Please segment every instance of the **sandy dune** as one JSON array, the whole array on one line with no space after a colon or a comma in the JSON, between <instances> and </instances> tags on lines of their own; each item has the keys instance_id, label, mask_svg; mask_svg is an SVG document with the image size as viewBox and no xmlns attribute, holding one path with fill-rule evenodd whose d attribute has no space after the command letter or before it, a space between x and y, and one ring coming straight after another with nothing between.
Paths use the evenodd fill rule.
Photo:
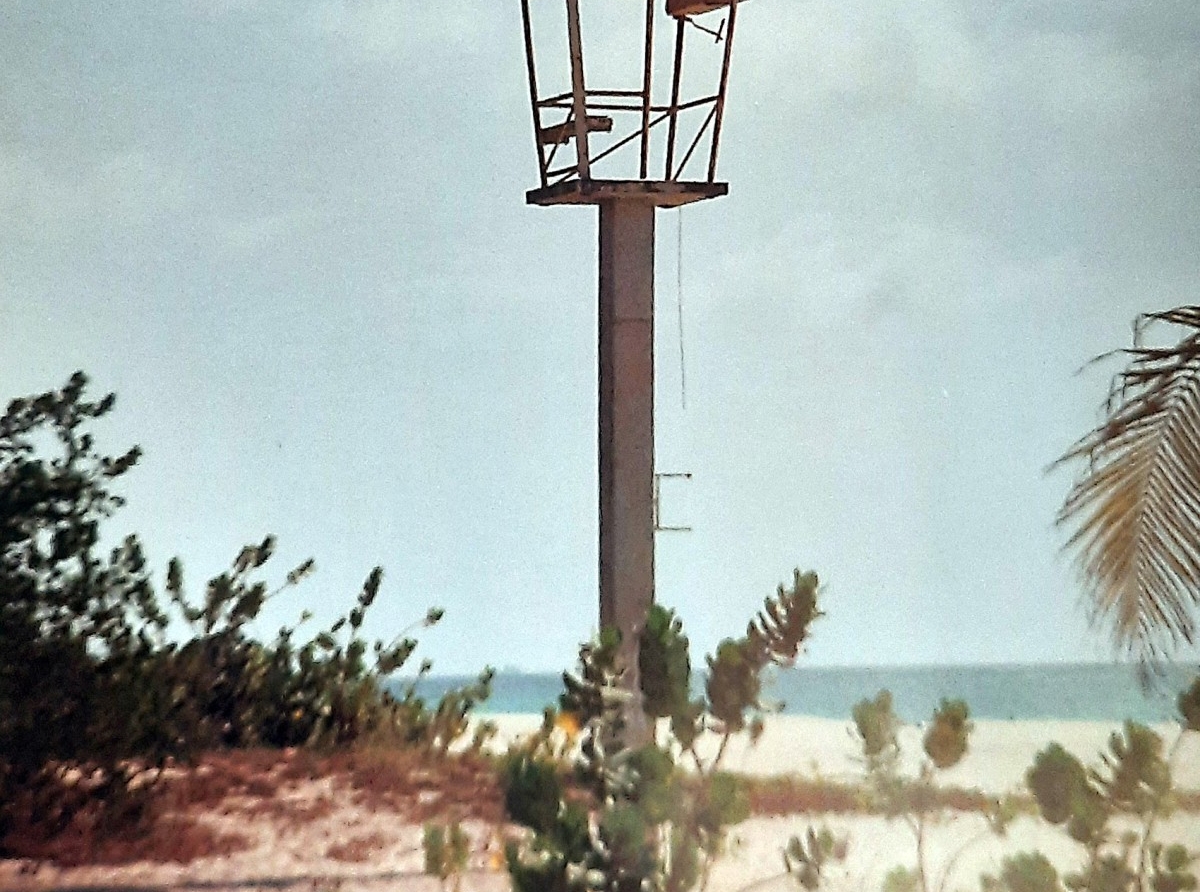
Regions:
<instances>
[{"instance_id":1,"label":"sandy dune","mask_svg":"<svg viewBox=\"0 0 1200 892\"><path fill-rule=\"evenodd\" d=\"M358 890L437 890L438 881L422 875L421 829L397 809L359 802L328 779L299 782L288 794L333 806L314 810L315 818L287 828L273 814L221 809L200 818L214 828L243 834L251 846L220 858L201 858L186 864L136 863L114 867L86 866L69 869L0 861L0 888L7 890L190 890L245 892L258 889L351 892ZM715 868L709 889L715 892L801 888L781 873L780 850L788 838L811 824L824 824L849 838L849 859L833 871L827 887L834 892L876 890L890 867L914 864L914 840L904 824L875 817L753 818L736 828L730 853ZM978 721L969 756L946 776L947 782L992 793L1017 790L1035 752L1054 739L1090 763L1116 726L1098 723ZM1003 840L987 834L980 816L962 813L935 827L926 844L933 877L939 881L947 863L960 852L944 884L944 892L977 890L979 873L997 870L1002 854L1037 848L1063 868L1077 867L1082 852L1062 834L1031 818L1018 819ZM730 747L726 767L755 775L798 774L840 779L858 776L854 744L846 722L784 716L771 721L757 748ZM509 888L497 858L503 828L476 821L465 825L476 847L471 870L463 879L462 889L484 892ZM1191 735L1179 752L1177 778L1183 787L1200 790L1200 735ZM1162 823L1160 838L1200 846L1200 814L1179 814ZM539 719L529 716L497 716L497 748L536 727ZM919 729L906 729L902 742L911 757L919 751Z\"/></svg>"}]
</instances>

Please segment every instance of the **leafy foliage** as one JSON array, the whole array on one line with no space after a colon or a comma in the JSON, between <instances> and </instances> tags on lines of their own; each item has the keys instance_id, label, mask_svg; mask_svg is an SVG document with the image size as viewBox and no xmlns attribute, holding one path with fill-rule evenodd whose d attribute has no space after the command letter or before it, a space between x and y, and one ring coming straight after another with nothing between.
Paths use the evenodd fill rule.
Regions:
<instances>
[{"instance_id":1,"label":"leafy foliage","mask_svg":"<svg viewBox=\"0 0 1200 892\"><path fill-rule=\"evenodd\" d=\"M942 699L922 740L926 757L914 778L900 773L899 717L894 713L891 692L882 690L872 699L865 699L853 706L852 715L863 757L872 806L891 818L901 819L914 835L917 851L915 867L899 866L888 875L883 887L906 892L943 892L948 883L953 865L965 849L984 836L969 839L942 867L937 882L932 878L927 864L925 841L930 828L944 819L935 786L937 774L956 766L967 754L972 724L969 720L969 708L964 701ZM1007 799L991 799L986 802L984 833L1003 834L1015 813L1014 804Z\"/></svg>"},{"instance_id":2,"label":"leafy foliage","mask_svg":"<svg viewBox=\"0 0 1200 892\"><path fill-rule=\"evenodd\" d=\"M424 860L424 872L428 875L437 877L444 889L449 879L454 878L453 888L459 889L461 876L467 865L470 851L470 839L457 821L446 825L428 823L423 827L422 844Z\"/></svg>"},{"instance_id":3,"label":"leafy foliage","mask_svg":"<svg viewBox=\"0 0 1200 892\"><path fill-rule=\"evenodd\" d=\"M707 656L708 678L705 687L708 711L716 721L714 729L727 734L749 731L752 739L756 739L762 728L762 720L767 708L761 701L763 673L770 666L788 666L794 663L810 633L811 624L823 615L817 606L819 584L818 575L812 572L803 573L798 569L794 571L792 588L779 585L775 597L764 599L764 606L748 624L745 636L739 639L726 639L720 642L715 655Z\"/></svg>"},{"instance_id":4,"label":"leafy foliage","mask_svg":"<svg viewBox=\"0 0 1200 892\"><path fill-rule=\"evenodd\" d=\"M539 833L548 834L558 818L563 795L563 784L558 771L552 763L535 759L524 753L519 753L505 761L503 768L506 812L512 820Z\"/></svg>"},{"instance_id":5,"label":"leafy foliage","mask_svg":"<svg viewBox=\"0 0 1200 892\"><path fill-rule=\"evenodd\" d=\"M723 851L727 827L749 816L748 799L739 779L718 770L730 737L756 728L764 708L759 701L764 669L795 658L815 616L816 576L797 574L797 580L811 580L811 592L803 588L798 596L781 588L777 600L770 599L744 639L722 641L715 656L707 657L709 672L702 698L691 698L688 642L680 620L668 609L654 605L647 618L637 650L643 707L651 718L669 718L670 735L663 745L624 747L621 731L630 694L621 688L620 639L615 630L604 630L597 639L581 646L578 671L565 674L560 708L582 735L568 778L548 741L556 716L546 715L542 733L531 745L510 752L503 771L509 817L533 831L530 840L509 843L505 853L511 880L517 892L563 892L588 889L615 892L683 892L702 883L713 860ZM718 734L718 753L706 762L696 747L705 730ZM687 777L679 761L691 757L698 772Z\"/></svg>"},{"instance_id":6,"label":"leafy foliage","mask_svg":"<svg viewBox=\"0 0 1200 892\"><path fill-rule=\"evenodd\" d=\"M1198 882L1194 866L1200 859L1200 855L1179 844L1164 846L1160 844L1152 844L1149 848L1151 875L1151 886L1155 892L1186 892L1197 889Z\"/></svg>"},{"instance_id":7,"label":"leafy foliage","mask_svg":"<svg viewBox=\"0 0 1200 892\"><path fill-rule=\"evenodd\" d=\"M823 615L817 605L819 589L818 574L811 572L803 573L796 568L791 590L780 585L774 598L765 599L763 608L748 626L746 636L753 663L765 665L768 661L783 666L790 666L795 662L808 636L811 623Z\"/></svg>"},{"instance_id":8,"label":"leafy foliage","mask_svg":"<svg viewBox=\"0 0 1200 892\"><path fill-rule=\"evenodd\" d=\"M848 851L848 840L844 837L839 838L826 828L817 829L809 827L803 837L793 836L784 849L783 856L786 871L804 888L810 892L819 888L824 876L825 867L831 862L844 861Z\"/></svg>"},{"instance_id":9,"label":"leafy foliage","mask_svg":"<svg viewBox=\"0 0 1200 892\"><path fill-rule=\"evenodd\" d=\"M560 695L559 704L563 713L570 715L581 728L586 729L584 747L589 758L602 758L607 751L615 751L619 748L625 725L624 708L631 695L622 687L623 669L619 664L620 634L615 628L603 628L596 639L580 646L578 674L563 672L564 692Z\"/></svg>"},{"instance_id":10,"label":"leafy foliage","mask_svg":"<svg viewBox=\"0 0 1200 892\"><path fill-rule=\"evenodd\" d=\"M649 612L642 632L638 657L640 686L643 696L643 710L652 718L669 718L687 709L691 672L688 638L682 632L682 622L672 610L654 604Z\"/></svg>"},{"instance_id":11,"label":"leafy foliage","mask_svg":"<svg viewBox=\"0 0 1200 892\"><path fill-rule=\"evenodd\" d=\"M352 610L309 640L296 643L296 627L284 627L272 643L256 642L247 630L269 599L311 574L311 560L297 566L274 591L258 577L275 549L272 536L241 550L230 570L209 581L198 601L187 597L181 562L173 559L166 574L166 607L153 587L138 538L131 536L103 554L101 526L124 502L113 488L141 457L137 447L115 457L99 453L88 426L109 414L116 402L111 394L94 403L85 399L87 377L77 372L61 390L12 401L0 421L0 847L14 820L40 820L45 836L64 832L84 808L101 802L110 824L148 819L146 770L213 746L337 746L370 736L443 753L465 732L467 712L489 694L490 670L430 708L411 688L399 700L386 693L382 679L406 665L418 643L404 631L389 645L360 638L364 617L381 590L382 569L371 571ZM172 611L190 627L193 637L182 643L166 639ZM90 778L86 786L63 781L69 766ZM442 615L433 608L419 625L431 627Z\"/></svg>"},{"instance_id":12,"label":"leafy foliage","mask_svg":"<svg viewBox=\"0 0 1200 892\"><path fill-rule=\"evenodd\" d=\"M1127 720L1122 734L1113 732L1109 741L1110 753L1102 753L1101 758L1106 772L1096 772L1094 776L1102 793L1112 809L1146 813L1155 809L1164 802L1171 789L1170 769L1163 756L1163 740L1157 733L1143 725Z\"/></svg>"},{"instance_id":13,"label":"leafy foliage","mask_svg":"<svg viewBox=\"0 0 1200 892\"><path fill-rule=\"evenodd\" d=\"M721 727L731 733L741 732L747 727L747 710L759 709L762 686L761 672L765 665L756 659L757 651L747 639L736 640L726 639L719 643L715 656L707 656L708 680L705 688L711 713Z\"/></svg>"},{"instance_id":14,"label":"leafy foliage","mask_svg":"<svg viewBox=\"0 0 1200 892\"><path fill-rule=\"evenodd\" d=\"M1108 810L1101 794L1091 783L1082 763L1058 744L1052 743L1035 757L1034 766L1026 773L1026 782L1033 793L1044 818L1052 824L1065 825L1071 838L1086 845L1092 845L1098 840L1108 817Z\"/></svg>"},{"instance_id":15,"label":"leafy foliage","mask_svg":"<svg viewBox=\"0 0 1200 892\"><path fill-rule=\"evenodd\" d=\"M1066 547L1074 552L1097 619L1110 623L1116 645L1146 661L1164 656L1181 643L1194 643L1196 614L1200 599L1200 541L1195 520L1200 508L1200 306L1186 306L1138 318L1133 347L1123 352L1130 364L1114 378L1105 406L1103 422L1076 443L1050 467L1081 463L1084 467L1058 514L1058 523L1073 529ZM1141 335L1152 323L1166 323L1186 329L1178 343L1164 347L1140 346Z\"/></svg>"},{"instance_id":16,"label":"leafy foliage","mask_svg":"<svg viewBox=\"0 0 1200 892\"><path fill-rule=\"evenodd\" d=\"M418 746L442 753L467 730L466 712L488 695L492 673L485 671L474 685L448 693L431 711L411 686L399 701L382 686L382 679L406 666L418 643L404 632L386 646L381 640L370 643L358 636L366 614L377 598L382 581L382 569L376 567L366 579L353 607L324 630L296 645L297 626L283 626L272 643L254 641L247 630L268 600L312 574L313 562L308 560L288 573L284 584L273 591L253 575L269 561L275 542L268 536L260 545L243 547L230 571L208 581L202 602L193 605L185 593L180 561L171 561L167 586L171 602L192 628L193 636L181 646L166 645L162 667L188 712L188 737L193 748L267 746L338 747L369 737L397 745ZM434 609L417 625L428 628L438 623L442 611Z\"/></svg>"},{"instance_id":17,"label":"leafy foliage","mask_svg":"<svg viewBox=\"0 0 1200 892\"><path fill-rule=\"evenodd\" d=\"M981 887L984 892L1063 892L1063 888L1056 870L1051 862L1040 852L1020 853L1003 858L999 877L986 875L981 878Z\"/></svg>"},{"instance_id":18,"label":"leafy foliage","mask_svg":"<svg viewBox=\"0 0 1200 892\"><path fill-rule=\"evenodd\" d=\"M1085 848L1086 860L1081 870L1065 876L1065 885L1073 892L1177 892L1196 888L1197 879L1193 866L1199 856L1182 845L1162 846L1153 839L1157 820L1172 809L1171 763L1185 734L1196 732L1192 725L1193 697L1200 688L1200 679L1180 696L1181 730L1170 753L1164 754L1162 738L1153 730L1134 722L1126 722L1121 732L1110 735L1108 752L1102 753L1099 766L1090 770L1055 742L1038 753L1026 779L1043 818L1051 824L1064 825L1069 836ZM1115 837L1110 820L1119 813L1132 814L1141 820L1140 830Z\"/></svg>"},{"instance_id":19,"label":"leafy foliage","mask_svg":"<svg viewBox=\"0 0 1200 892\"><path fill-rule=\"evenodd\" d=\"M894 765L899 753L898 733L900 722L893 709L891 692L887 690L881 690L874 699L859 701L852 709L852 717L866 763L869 771L884 770Z\"/></svg>"},{"instance_id":20,"label":"leafy foliage","mask_svg":"<svg viewBox=\"0 0 1200 892\"><path fill-rule=\"evenodd\" d=\"M1181 723L1186 731L1200 732L1200 676L1197 676L1189 687L1180 693L1177 700L1177 704Z\"/></svg>"},{"instance_id":21,"label":"leafy foliage","mask_svg":"<svg viewBox=\"0 0 1200 892\"><path fill-rule=\"evenodd\" d=\"M920 877L917 871L898 864L888 871L884 878L881 888L882 892L920 892Z\"/></svg>"},{"instance_id":22,"label":"leafy foliage","mask_svg":"<svg viewBox=\"0 0 1200 892\"><path fill-rule=\"evenodd\" d=\"M923 749L937 769L948 769L959 763L967 752L969 735L973 725L968 721L969 711L967 704L961 700L943 700L934 713L932 722L923 739Z\"/></svg>"},{"instance_id":23,"label":"leafy foliage","mask_svg":"<svg viewBox=\"0 0 1200 892\"><path fill-rule=\"evenodd\" d=\"M168 622L153 594L140 543L131 536L104 555L100 546L100 524L124 503L112 488L141 458L136 447L114 458L100 454L87 427L110 412L116 401L111 394L94 403L83 398L87 379L77 372L62 390L12 401L0 421L0 834L4 832L19 791L43 775L51 763L83 761L106 769L98 794L109 796L116 810L138 810L121 799L133 756L160 759L179 745L171 725L179 700L159 685L157 645Z\"/></svg>"}]
</instances>

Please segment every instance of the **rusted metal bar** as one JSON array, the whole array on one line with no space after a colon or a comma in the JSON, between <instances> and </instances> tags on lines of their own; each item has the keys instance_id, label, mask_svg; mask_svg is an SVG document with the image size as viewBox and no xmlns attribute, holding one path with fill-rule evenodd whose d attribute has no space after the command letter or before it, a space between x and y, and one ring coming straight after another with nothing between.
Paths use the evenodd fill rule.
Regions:
<instances>
[{"instance_id":1,"label":"rusted metal bar","mask_svg":"<svg viewBox=\"0 0 1200 892\"><path fill-rule=\"evenodd\" d=\"M638 137L642 131L635 130L591 159L592 163L597 163ZM647 128L651 130L669 118L669 109L663 108L657 117L649 121ZM680 111L714 101L714 96L706 99L683 103L679 107ZM684 160L680 165L679 172L685 167L700 139L699 133L694 140ZM702 126L701 134L711 121L714 113L710 110L709 114ZM604 106L593 106L593 108L604 108ZM679 178L677 173L675 179Z\"/></svg>"},{"instance_id":2,"label":"rusted metal bar","mask_svg":"<svg viewBox=\"0 0 1200 892\"><path fill-rule=\"evenodd\" d=\"M546 166L549 172L549 169L553 163L559 148L561 144L556 143L552 145L549 153L545 161ZM568 121L572 120L569 116Z\"/></svg>"},{"instance_id":3,"label":"rusted metal bar","mask_svg":"<svg viewBox=\"0 0 1200 892\"><path fill-rule=\"evenodd\" d=\"M614 144L605 149L592 160L596 163L611 154L638 137L642 131L636 130L631 133ZM651 120L647 126L647 129L651 129L668 118L668 114L661 114L656 118Z\"/></svg>"},{"instance_id":4,"label":"rusted metal bar","mask_svg":"<svg viewBox=\"0 0 1200 892\"><path fill-rule=\"evenodd\" d=\"M537 89L536 71L529 4L529 0L521 0L521 4L528 76L534 129L535 146L538 158L540 179L543 188L548 185L547 163L542 145L538 137L541 128Z\"/></svg>"},{"instance_id":5,"label":"rusted metal bar","mask_svg":"<svg viewBox=\"0 0 1200 892\"><path fill-rule=\"evenodd\" d=\"M608 102L590 102L588 105L589 111L633 111L640 112L642 108L641 104L635 105L623 104ZM712 96L701 99L681 102L676 109L681 112L694 107L714 102L716 97ZM667 112L671 111L671 106L652 106L650 112ZM564 107L569 109L569 105Z\"/></svg>"},{"instance_id":6,"label":"rusted metal bar","mask_svg":"<svg viewBox=\"0 0 1200 892\"><path fill-rule=\"evenodd\" d=\"M642 108L641 104L621 104L613 102L591 102L589 105L589 110L604 110L621 111L640 112Z\"/></svg>"},{"instance_id":7,"label":"rusted metal bar","mask_svg":"<svg viewBox=\"0 0 1200 892\"><path fill-rule=\"evenodd\" d=\"M646 11L644 65L642 96L642 114L639 177L646 180L648 174L649 138L649 123L651 96L653 49L654 0L646 0Z\"/></svg>"},{"instance_id":8,"label":"rusted metal bar","mask_svg":"<svg viewBox=\"0 0 1200 892\"><path fill-rule=\"evenodd\" d=\"M708 177L709 182L715 181L719 145L731 58L737 9L739 0L730 0L728 28L726 32L724 53L718 97L715 106L715 119L709 164Z\"/></svg>"},{"instance_id":9,"label":"rusted metal bar","mask_svg":"<svg viewBox=\"0 0 1200 892\"><path fill-rule=\"evenodd\" d=\"M715 93L714 95L687 101L674 106L678 111L682 111L716 101L717 97ZM663 112L668 113L672 110L673 106L669 105L657 105L651 107L651 112Z\"/></svg>"},{"instance_id":10,"label":"rusted metal bar","mask_svg":"<svg viewBox=\"0 0 1200 892\"><path fill-rule=\"evenodd\" d=\"M582 43L578 0L566 0L568 37L571 64L572 92L575 122L576 150L579 175L582 180L590 179L590 166L587 128L586 124L587 110L584 74Z\"/></svg>"},{"instance_id":11,"label":"rusted metal bar","mask_svg":"<svg viewBox=\"0 0 1200 892\"><path fill-rule=\"evenodd\" d=\"M641 90L624 90L602 89L588 89L585 93L589 96L635 97L639 97L643 94Z\"/></svg>"},{"instance_id":12,"label":"rusted metal bar","mask_svg":"<svg viewBox=\"0 0 1200 892\"><path fill-rule=\"evenodd\" d=\"M676 172L674 179L678 179L682 174L696 148L713 120L715 112L715 107L710 110L703 123L695 135Z\"/></svg>"},{"instance_id":13,"label":"rusted metal bar","mask_svg":"<svg viewBox=\"0 0 1200 892\"><path fill-rule=\"evenodd\" d=\"M675 40L673 77L670 108L669 113L670 119L667 142L665 176L669 181L673 164L676 134L683 51L685 20L680 18L677 22Z\"/></svg>"},{"instance_id":14,"label":"rusted metal bar","mask_svg":"<svg viewBox=\"0 0 1200 892\"><path fill-rule=\"evenodd\" d=\"M643 131L640 129L634 129L631 133L624 137L614 144L609 146L592 159L594 163L597 163L639 137Z\"/></svg>"},{"instance_id":15,"label":"rusted metal bar","mask_svg":"<svg viewBox=\"0 0 1200 892\"><path fill-rule=\"evenodd\" d=\"M639 103L634 106L617 102L588 102L588 112L641 112L643 104ZM677 108L680 112L715 101L717 96L707 96L699 100L690 100L686 102L680 102ZM550 108L567 112L574 112L574 102L564 102L542 107L543 108ZM670 112L672 106L650 106L650 112Z\"/></svg>"},{"instance_id":16,"label":"rusted metal bar","mask_svg":"<svg viewBox=\"0 0 1200 892\"><path fill-rule=\"evenodd\" d=\"M573 95L573 91L565 91L546 98L540 101L544 105L548 105L572 99Z\"/></svg>"}]
</instances>

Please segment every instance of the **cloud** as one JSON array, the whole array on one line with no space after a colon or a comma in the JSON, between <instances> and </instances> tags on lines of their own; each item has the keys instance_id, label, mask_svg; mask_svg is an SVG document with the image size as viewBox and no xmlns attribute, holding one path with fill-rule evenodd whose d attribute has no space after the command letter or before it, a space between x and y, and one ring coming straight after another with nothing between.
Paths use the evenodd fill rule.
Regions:
<instances>
[{"instance_id":1,"label":"cloud","mask_svg":"<svg viewBox=\"0 0 1200 892\"><path fill-rule=\"evenodd\" d=\"M537 604L571 591L579 624L561 623L554 644L564 655L594 615L595 213L523 208L522 193L535 180L518 5L508 0L448 7L407 1L210 2L193 8L14 5L20 25L0 34L0 118L0 245L22 335L5 359L6 374L27 376L69 359L120 391L164 477L146 477L143 522L174 549L213 551L221 530L272 528L325 559L331 549L403 566L414 591L435 591L468 617L481 583L448 578L467 541L497 599L519 590ZM829 629L845 624L841 660L912 657L921 643L875 639L866 655L861 617L884 594L903 612L919 599L1010 602L1017 621L1040 616L1048 593L1063 588L1046 555L1056 490L1043 484L1039 468L1092 423L1107 377L1070 378L1090 355L1127 342L1131 316L1190 296L1200 235L1200 9L1190 0L1077 4L809 0L745 5L739 26L721 162L732 195L686 210L684 252L688 410L657 430L671 469L695 471L690 560L664 566L662 586L687 614L739 621L796 561L817 564L839 593ZM639 57L625 2L595 0L586 50L597 81ZM663 386L675 372L673 292L663 291L659 358ZM335 556L331 587L359 585L362 568ZM660 215L660 259L673 272L673 223ZM560 77L566 70L551 23L542 60ZM184 528L162 486L198 500ZM533 647L549 669L545 642L513 640L504 661ZM463 634L463 669L479 644ZM697 40L695 84L708 77Z\"/></svg>"},{"instance_id":2,"label":"cloud","mask_svg":"<svg viewBox=\"0 0 1200 892\"><path fill-rule=\"evenodd\" d=\"M10 150L0 156L0 233L6 232L21 238L54 241L82 229L143 226L165 215L179 215L192 203L192 184L185 170L163 159L142 151L103 153L72 168L46 163L33 152Z\"/></svg>"},{"instance_id":3,"label":"cloud","mask_svg":"<svg viewBox=\"0 0 1200 892\"><path fill-rule=\"evenodd\" d=\"M238 253L252 253L310 230L320 222L321 214L313 208L301 208L295 210L273 213L216 216L210 220L209 227L219 242Z\"/></svg>"},{"instance_id":4,"label":"cloud","mask_svg":"<svg viewBox=\"0 0 1200 892\"><path fill-rule=\"evenodd\" d=\"M984 85L983 61L956 2L932 2L918 5L891 0L881 2L816 0L796 6L792 15L746 15L746 24L739 29L734 53L742 90L763 89L775 97L786 91L794 103L812 106L834 99L844 102L883 103L899 102L957 107L977 103Z\"/></svg>"},{"instance_id":5,"label":"cloud","mask_svg":"<svg viewBox=\"0 0 1200 892\"><path fill-rule=\"evenodd\" d=\"M448 52L474 54L487 45L490 30L506 21L495 8L501 4L422 4L389 0L331 0L314 5L308 12L308 22L318 33L338 39L344 47L375 60L397 62L415 62L427 56L439 56Z\"/></svg>"}]
</instances>

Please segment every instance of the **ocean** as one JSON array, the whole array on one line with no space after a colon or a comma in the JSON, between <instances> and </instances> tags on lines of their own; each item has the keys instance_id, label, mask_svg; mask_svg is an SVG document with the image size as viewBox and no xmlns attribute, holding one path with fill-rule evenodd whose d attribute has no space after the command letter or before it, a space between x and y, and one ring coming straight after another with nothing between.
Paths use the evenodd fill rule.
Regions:
<instances>
[{"instance_id":1,"label":"ocean","mask_svg":"<svg viewBox=\"0 0 1200 892\"><path fill-rule=\"evenodd\" d=\"M961 698L968 703L973 718L1011 720L1073 720L1118 722L1128 718L1143 722L1174 721L1176 697L1200 671L1200 666L1170 664L1150 692L1143 692L1134 666L1115 664L1037 664L886 667L800 667L776 671L766 686L764 699L782 704L782 714L849 720L853 704L886 688L892 693L895 711L908 723L926 720L942 698ZM562 689L561 674L498 672L491 697L479 711L485 714L513 713L540 714L546 705L555 704ZM430 676L422 681L417 692L430 700L447 690L474 680L466 676Z\"/></svg>"}]
</instances>

